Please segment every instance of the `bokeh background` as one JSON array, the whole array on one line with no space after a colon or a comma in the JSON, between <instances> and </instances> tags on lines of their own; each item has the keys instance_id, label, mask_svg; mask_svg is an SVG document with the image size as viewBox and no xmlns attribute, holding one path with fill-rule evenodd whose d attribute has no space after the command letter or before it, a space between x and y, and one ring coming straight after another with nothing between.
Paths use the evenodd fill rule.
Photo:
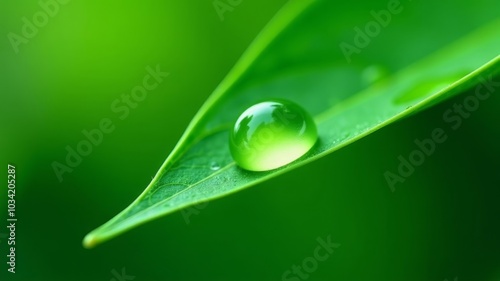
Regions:
<instances>
[{"instance_id":1,"label":"bokeh background","mask_svg":"<svg viewBox=\"0 0 500 281\"><path fill-rule=\"evenodd\" d=\"M6 34L21 33L24 17L30 18L41 9L37 1L3 0L0 4L0 126L0 144L3 167L12 162L17 168L17 259L16 274L7 273L6 239L0 236L0 280L119 280L114 273L124 270L132 280L282 280L282 274L313 254L318 237L330 237L341 246L309 276L307 280L475 280L500 281L499 173L500 135L498 112L500 97L493 95L456 131L393 193L382 176L386 170L396 170L399 155L407 155L415 148L414 139L428 138L433 129L445 125L441 117L444 111L461 101L467 93L383 129L320 160L236 194L211 202L188 220L178 212L146 224L91 250L84 249L80 243L84 235L122 210L142 192L177 141L194 114L262 28L287 1L245 0L219 18L212 1L69 1L31 38L15 52ZM83 138L82 130L96 129L103 118L111 118L116 128L70 173L66 173L60 183L51 166L54 161L63 163L67 153L65 146L75 147ZM142 82L147 66L157 66L171 74L121 121L110 108L112 102ZM442 13L443 23L452 26L456 22L487 22L495 17L499 7L495 1L475 1L483 10L463 10L463 18L448 18L445 9L428 13ZM433 37L451 41L476 27L471 25L449 35L434 34L414 48L422 50ZM0 234L5 234L6 184L1 186ZM384 6L387 1L361 1L374 8ZM416 11L401 15L400 21L416 16ZM449 5L465 5L466 1L444 1ZM339 2L339 8L356 4Z\"/></svg>"}]
</instances>

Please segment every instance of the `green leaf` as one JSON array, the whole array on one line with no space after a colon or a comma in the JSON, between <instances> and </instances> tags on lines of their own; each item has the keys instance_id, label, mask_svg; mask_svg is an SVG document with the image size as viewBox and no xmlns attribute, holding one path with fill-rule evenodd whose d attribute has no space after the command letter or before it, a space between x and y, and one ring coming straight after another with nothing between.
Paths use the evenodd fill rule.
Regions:
<instances>
[{"instance_id":1,"label":"green leaf","mask_svg":"<svg viewBox=\"0 0 500 281\"><path fill-rule=\"evenodd\" d=\"M371 7L340 7L333 1L290 1L261 33L195 116L175 148L144 192L127 208L108 222L87 235L83 246L92 247L142 223L191 205L221 197L266 180L310 162L347 145L395 121L487 81L500 72L498 19L488 24L495 16L482 18L461 27L445 25L446 18L453 18L454 12L465 9L438 3L426 4L437 10L439 5L448 12L445 19L440 13L418 13L419 10L428 10L423 3L405 3L401 12L392 15L385 27L379 24L379 32L370 38L366 46L355 45L356 25L362 29L374 19L373 14L387 7L386 1L370 14ZM318 127L319 141L307 155L284 167L269 172L251 172L240 169L231 158L228 145L228 131L240 113L249 106L269 98L288 99L300 104L313 115ZM347 59L341 47L342 42L356 47L359 52L353 54ZM481 28L464 37L473 26ZM484 4L484 15L491 8ZM403 17L404 12L412 15Z\"/></svg>"}]
</instances>

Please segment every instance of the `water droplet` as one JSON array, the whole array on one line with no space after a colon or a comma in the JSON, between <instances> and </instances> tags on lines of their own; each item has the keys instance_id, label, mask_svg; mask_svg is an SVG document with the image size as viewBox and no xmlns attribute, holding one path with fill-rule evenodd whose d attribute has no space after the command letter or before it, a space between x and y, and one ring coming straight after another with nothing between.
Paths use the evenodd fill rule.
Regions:
<instances>
[{"instance_id":1,"label":"water droplet","mask_svg":"<svg viewBox=\"0 0 500 281\"><path fill-rule=\"evenodd\" d=\"M210 165L210 169L214 171L216 171L220 169L221 168L219 164L216 162L212 162Z\"/></svg>"},{"instance_id":2,"label":"water droplet","mask_svg":"<svg viewBox=\"0 0 500 281\"><path fill-rule=\"evenodd\" d=\"M253 105L242 113L237 120L230 134L230 150L233 158L240 167L252 171L265 171L275 169L290 163L302 156L311 149L317 140L317 128L311 116L297 104L288 101L280 100L270 100Z\"/></svg>"},{"instance_id":3,"label":"water droplet","mask_svg":"<svg viewBox=\"0 0 500 281\"><path fill-rule=\"evenodd\" d=\"M388 75L388 70L382 66L380 65L370 65L363 70L361 74L362 78L366 85L370 85L375 83L379 81Z\"/></svg>"}]
</instances>

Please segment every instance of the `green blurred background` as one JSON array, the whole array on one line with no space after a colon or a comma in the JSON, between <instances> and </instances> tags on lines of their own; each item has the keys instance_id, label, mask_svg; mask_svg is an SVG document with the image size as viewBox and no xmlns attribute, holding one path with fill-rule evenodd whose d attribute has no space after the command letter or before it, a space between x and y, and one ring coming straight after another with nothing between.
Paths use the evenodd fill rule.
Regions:
<instances>
[{"instance_id":1,"label":"green blurred background","mask_svg":"<svg viewBox=\"0 0 500 281\"><path fill-rule=\"evenodd\" d=\"M464 97L467 93L381 130L325 158L249 189L210 203L187 221L181 211L148 223L91 250L84 249L80 244L84 235L122 210L142 192L177 141L194 114L262 28L287 1L244 1L219 18L212 1L72 1L60 6L60 10L16 53L6 35L0 42L0 144L3 167L12 162L17 168L17 257L16 274L7 273L6 239L0 236L0 280L120 280L114 274L123 270L135 280L281 280L284 272L313 254L317 238L330 236L341 245L307 280L500 280L499 174L500 134L498 113L500 98L493 94L457 131L449 133L449 139L393 193L385 181L383 172L397 168L399 155L407 155L416 148L412 140L427 138L434 128L443 126L442 113ZM64 163L67 146L75 147L84 137L81 131L96 129L103 118L111 118L116 128L70 173L66 173L60 183L51 166L54 161ZM147 66L158 66L171 74L122 120L110 108L112 102L143 82ZM21 33L23 17L31 18L41 9L37 1L4 0L0 4L0 34ZM446 18L446 10L428 12L443 14L443 24L452 25L459 21L488 22L498 13L498 4L486 15L463 9L464 18ZM464 29L445 36L430 33L415 50L425 50L433 38L452 41L477 27L465 25ZM6 185L2 185L0 234L5 234ZM401 22L422 13L416 9L401 15ZM387 1L363 1L375 7L384 6ZM466 2L444 1L448 4L467 7ZM495 1L476 1L483 7ZM363 23L370 14L354 20ZM339 3L339 9L346 5L357 5L353 3ZM391 28L399 28L396 20Z\"/></svg>"}]
</instances>

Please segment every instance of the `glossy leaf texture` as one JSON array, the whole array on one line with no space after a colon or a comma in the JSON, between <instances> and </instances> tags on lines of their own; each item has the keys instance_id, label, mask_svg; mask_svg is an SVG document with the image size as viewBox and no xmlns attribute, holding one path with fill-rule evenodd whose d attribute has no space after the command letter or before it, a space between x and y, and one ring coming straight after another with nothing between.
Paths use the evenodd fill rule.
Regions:
<instances>
[{"instance_id":1,"label":"glossy leaf texture","mask_svg":"<svg viewBox=\"0 0 500 281\"><path fill-rule=\"evenodd\" d=\"M391 123L455 95L493 80L500 73L500 21L489 5L495 5L495 1L476 3L459 3L453 6L443 3L409 1L399 2L398 13L390 12L389 5L395 1L377 1L357 4L307 0L289 2L259 35L193 119L179 142L144 192L127 208L105 224L88 234L84 240L84 247L92 247L144 222L192 205L224 196L289 171L341 148ZM238 167L231 158L228 142L229 131L239 114L252 105L271 98L286 99L302 105L314 118L318 128L319 141L307 155L285 166L268 172L249 172ZM461 24L449 23L448 19L462 17L463 9L483 17L466 17ZM376 22L379 29L372 28Z\"/></svg>"}]
</instances>

